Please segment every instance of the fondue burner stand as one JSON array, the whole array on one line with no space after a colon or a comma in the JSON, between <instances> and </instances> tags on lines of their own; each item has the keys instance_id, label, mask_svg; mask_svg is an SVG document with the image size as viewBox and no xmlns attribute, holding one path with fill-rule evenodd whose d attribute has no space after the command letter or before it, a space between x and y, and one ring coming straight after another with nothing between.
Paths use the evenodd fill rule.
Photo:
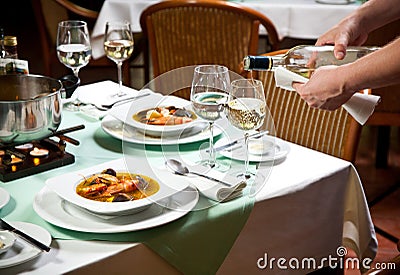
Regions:
<instances>
[{"instance_id":1,"label":"fondue burner stand","mask_svg":"<svg viewBox=\"0 0 400 275\"><path fill-rule=\"evenodd\" d=\"M75 157L71 154L65 151L66 145L66 141L75 145L79 145L79 141L64 135L66 133L85 128L83 124L78 126L55 132L50 136L58 137L59 141L58 142L48 137L42 140L29 142L21 145L4 144L0 144L0 179L2 182L6 182L21 178L56 168L71 164L75 162Z\"/></svg>"}]
</instances>

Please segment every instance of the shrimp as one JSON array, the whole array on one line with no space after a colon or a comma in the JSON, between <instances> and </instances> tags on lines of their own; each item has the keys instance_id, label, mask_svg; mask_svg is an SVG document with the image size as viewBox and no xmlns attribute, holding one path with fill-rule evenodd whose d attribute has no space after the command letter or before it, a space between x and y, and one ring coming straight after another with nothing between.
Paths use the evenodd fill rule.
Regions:
<instances>
[{"instance_id":1,"label":"shrimp","mask_svg":"<svg viewBox=\"0 0 400 275\"><path fill-rule=\"evenodd\" d=\"M192 118L184 117L180 117L171 116L167 117L162 117L150 119L148 122L148 124L155 125L178 125L190 122L192 121Z\"/></svg>"},{"instance_id":2,"label":"shrimp","mask_svg":"<svg viewBox=\"0 0 400 275\"><path fill-rule=\"evenodd\" d=\"M95 183L81 188L80 191L83 195L91 195L96 193L100 193L106 190L107 189L107 185L103 183Z\"/></svg>"},{"instance_id":3,"label":"shrimp","mask_svg":"<svg viewBox=\"0 0 400 275\"><path fill-rule=\"evenodd\" d=\"M137 189L137 185L139 182L139 180L127 179L121 179L119 183L108 186L106 190L104 191L112 195L113 194L119 193L122 192L131 192Z\"/></svg>"}]
</instances>

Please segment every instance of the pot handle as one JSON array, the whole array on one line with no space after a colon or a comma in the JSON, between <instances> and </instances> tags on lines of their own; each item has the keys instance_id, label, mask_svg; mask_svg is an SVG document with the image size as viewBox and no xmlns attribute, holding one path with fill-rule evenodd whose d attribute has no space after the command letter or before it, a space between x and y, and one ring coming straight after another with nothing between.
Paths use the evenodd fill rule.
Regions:
<instances>
[{"instance_id":1,"label":"pot handle","mask_svg":"<svg viewBox=\"0 0 400 275\"><path fill-rule=\"evenodd\" d=\"M80 86L80 78L74 75L65 75L58 79L60 80L62 84L61 93L61 97L64 98L70 98L75 90Z\"/></svg>"}]
</instances>

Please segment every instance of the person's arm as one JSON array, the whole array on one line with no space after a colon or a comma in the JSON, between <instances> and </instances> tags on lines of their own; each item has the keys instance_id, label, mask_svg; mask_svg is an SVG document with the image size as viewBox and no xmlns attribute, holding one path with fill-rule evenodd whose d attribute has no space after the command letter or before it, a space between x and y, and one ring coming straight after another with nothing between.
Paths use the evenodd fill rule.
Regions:
<instances>
[{"instance_id":1,"label":"person's arm","mask_svg":"<svg viewBox=\"0 0 400 275\"><path fill-rule=\"evenodd\" d=\"M388 23L400 18L400 6L398 0L370 0L359 7L358 9L342 20L335 26L321 36L320 36L315 45L323 45L330 44L335 45L334 51L336 58L343 59L346 53L346 49L348 45L358 46L363 44L367 39L369 33L374 30Z\"/></svg>"},{"instance_id":2,"label":"person's arm","mask_svg":"<svg viewBox=\"0 0 400 275\"><path fill-rule=\"evenodd\" d=\"M351 63L340 66L326 66L318 68L312 75L310 79L306 84L294 83L293 86L302 98L312 107L330 110L335 110L350 99L351 96L357 91L368 88L377 88L396 84L400 84L400 55L400 37L381 49Z\"/></svg>"}]
</instances>

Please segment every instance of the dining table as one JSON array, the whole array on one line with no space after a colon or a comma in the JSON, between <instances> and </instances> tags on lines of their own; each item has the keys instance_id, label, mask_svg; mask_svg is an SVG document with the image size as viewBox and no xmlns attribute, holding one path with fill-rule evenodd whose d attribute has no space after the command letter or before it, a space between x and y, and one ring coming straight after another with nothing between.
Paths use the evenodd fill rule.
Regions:
<instances>
[{"instance_id":1,"label":"dining table","mask_svg":"<svg viewBox=\"0 0 400 275\"><path fill-rule=\"evenodd\" d=\"M268 17L275 26L280 39L286 38L301 39L316 39L322 34L339 22L342 19L361 5L362 1L349 1L345 4L334 4L335 0L328 4L323 4L313 0L232 0L228 2L233 2L250 8L258 11ZM132 32L142 32L141 27L139 22L142 11L151 5L160 2L160 0L105 0L99 14L91 34L92 54L93 58L96 59L104 55L103 44L105 25L106 21L121 20L125 20L131 23ZM260 30L260 34L265 36L266 30L261 25Z\"/></svg>"},{"instance_id":2,"label":"dining table","mask_svg":"<svg viewBox=\"0 0 400 275\"><path fill-rule=\"evenodd\" d=\"M274 137L281 150L273 157L250 163L250 168L256 175L256 180L246 186L241 196L227 201L217 201L198 191L192 184L198 179L172 174L161 179L166 182L185 180L192 193L189 202L193 205L184 211L178 207L168 210L166 205L152 205L158 212L154 214L153 223L141 225L140 213L128 215L124 224L86 214L68 204L49 188L49 180L54 184L65 184L70 174L77 174L102 164L133 159L138 166L145 163L150 167L163 169L166 158L173 157L195 162L201 159L208 136L202 131L181 142L169 141L165 144L156 137L143 137L134 129L113 115L112 109L98 116L83 109L76 112L63 110L60 129L83 124L86 128L69 134L70 137L80 141L79 145L68 144L65 150L75 156L74 163L7 182L0 182L0 187L10 194L10 201L0 209L0 218L12 224L29 223L49 232L51 239L50 252L38 252L36 256L9 266L1 266L5 256L0 254L0 274L94 274L98 273L179 274L302 274L328 265L331 258L336 265L346 254L347 249L353 249L360 261L373 260L377 250L377 242L361 180L354 165L347 161ZM96 99L119 86L114 81L103 81L80 86L75 93L87 93ZM216 125L215 138L217 146L223 139L235 140L244 134L229 124L223 117ZM231 174L236 170L243 169L243 161L218 152L217 159L229 165L221 174ZM124 86L125 91L131 95L143 92ZM172 202L180 196L184 196L182 191L170 197ZM136 106L141 104L136 100L128 103ZM312 262L312 266L302 266L304 262ZM127 126L133 135L127 135Z\"/></svg>"}]
</instances>

